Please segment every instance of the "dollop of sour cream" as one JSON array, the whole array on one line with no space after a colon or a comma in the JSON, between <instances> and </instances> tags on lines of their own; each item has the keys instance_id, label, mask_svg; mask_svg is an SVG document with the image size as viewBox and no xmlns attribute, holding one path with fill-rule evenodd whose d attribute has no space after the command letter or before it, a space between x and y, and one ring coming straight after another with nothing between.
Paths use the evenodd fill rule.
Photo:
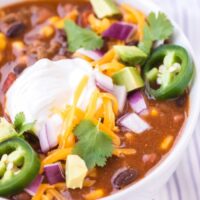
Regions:
<instances>
[{"instance_id":1,"label":"dollop of sour cream","mask_svg":"<svg viewBox=\"0 0 200 200\"><path fill-rule=\"evenodd\" d=\"M84 90L78 103L78 107L83 110L85 110L87 106L92 93L96 88L95 82L93 76L93 69L89 63L81 59L67 59L59 61L51 61L47 59L41 59L33 65L27 68L21 75L13 84L8 91L6 95L6 103L5 108L7 113L10 117L13 122L15 117L19 112L23 112L25 114L27 122L31 122L36 121L36 133L40 130L43 125L52 114L54 109L64 109L66 105L70 105L72 104L75 91L82 78L86 75L89 77L88 83Z\"/></svg>"}]
</instances>

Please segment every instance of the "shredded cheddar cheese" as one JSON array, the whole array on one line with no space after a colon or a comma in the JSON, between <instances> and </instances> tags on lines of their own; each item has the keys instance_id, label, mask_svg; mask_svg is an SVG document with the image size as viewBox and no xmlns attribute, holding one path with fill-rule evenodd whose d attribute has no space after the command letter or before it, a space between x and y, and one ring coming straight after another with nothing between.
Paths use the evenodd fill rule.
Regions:
<instances>
[{"instance_id":1,"label":"shredded cheddar cheese","mask_svg":"<svg viewBox=\"0 0 200 200\"><path fill-rule=\"evenodd\" d=\"M115 126L115 114L113 113L112 102L110 100L106 99L105 99L103 103L104 107L104 125L108 127L109 129L113 130Z\"/></svg>"},{"instance_id":2,"label":"shredded cheddar cheese","mask_svg":"<svg viewBox=\"0 0 200 200\"><path fill-rule=\"evenodd\" d=\"M65 200L65 199L57 190L53 189L49 189L47 192L51 194L56 200Z\"/></svg>"},{"instance_id":3,"label":"shredded cheddar cheese","mask_svg":"<svg viewBox=\"0 0 200 200\"><path fill-rule=\"evenodd\" d=\"M62 197L62 195L56 190L58 189L62 189L62 190L66 188L66 187L65 183L59 183L57 184L52 185L46 184L41 184L38 189L36 194L34 195L36 196L33 196L32 200L41 200L45 199L44 200L48 199L48 200L56 198L54 199L59 200L63 200L66 198Z\"/></svg>"},{"instance_id":4,"label":"shredded cheddar cheese","mask_svg":"<svg viewBox=\"0 0 200 200\"><path fill-rule=\"evenodd\" d=\"M118 102L116 98L116 97L109 93L101 93L100 97L101 95L101 98L105 99L103 98L111 100L113 105L113 109L116 116L118 113Z\"/></svg>"},{"instance_id":5,"label":"shredded cheddar cheese","mask_svg":"<svg viewBox=\"0 0 200 200\"><path fill-rule=\"evenodd\" d=\"M66 142L67 144L67 139L70 134L72 131L75 125L73 122L74 122L74 118L76 109L76 106L81 95L88 82L88 76L84 76L80 82L75 92L74 96L73 105L70 110L68 116L65 118L63 128L63 132L62 136L60 140L59 147L61 148L65 148L67 147Z\"/></svg>"},{"instance_id":6,"label":"shredded cheddar cheese","mask_svg":"<svg viewBox=\"0 0 200 200\"><path fill-rule=\"evenodd\" d=\"M92 30L94 30L96 33L101 34L111 26L113 22L114 21L107 18L99 19L98 19L92 14L90 14L88 18L88 20Z\"/></svg>"},{"instance_id":7,"label":"shredded cheddar cheese","mask_svg":"<svg viewBox=\"0 0 200 200\"><path fill-rule=\"evenodd\" d=\"M44 166L48 164L54 163L61 160L66 160L66 157L71 153L72 149L70 148L66 149L59 149L55 150L52 154L49 155L42 161L40 171L42 174Z\"/></svg>"},{"instance_id":8,"label":"shredded cheddar cheese","mask_svg":"<svg viewBox=\"0 0 200 200\"><path fill-rule=\"evenodd\" d=\"M123 155L133 155L137 152L136 151L135 149L120 149L116 148L115 150L114 148L113 155L114 155L119 157Z\"/></svg>"},{"instance_id":9,"label":"shredded cheddar cheese","mask_svg":"<svg viewBox=\"0 0 200 200\"><path fill-rule=\"evenodd\" d=\"M92 95L90 99L88 107L85 115L85 119L92 119L94 116L96 111L99 94L99 91L97 90L95 90Z\"/></svg>"},{"instance_id":10,"label":"shredded cheddar cheese","mask_svg":"<svg viewBox=\"0 0 200 200\"><path fill-rule=\"evenodd\" d=\"M106 74L106 75L111 76L118 71L124 68L125 66L125 65L121 63L114 59L115 60L113 60L110 62L105 64L98 67L100 71L101 71Z\"/></svg>"},{"instance_id":11,"label":"shredded cheddar cheese","mask_svg":"<svg viewBox=\"0 0 200 200\"><path fill-rule=\"evenodd\" d=\"M100 66L109 62L110 62L115 58L116 54L114 50L115 49L112 49L110 50L99 60L92 63L94 66Z\"/></svg>"},{"instance_id":12,"label":"shredded cheddar cheese","mask_svg":"<svg viewBox=\"0 0 200 200\"><path fill-rule=\"evenodd\" d=\"M123 20L134 23L138 25L138 30L136 39L142 40L143 38L143 33L145 22L145 15L143 13L136 9L126 4L122 4L121 6L122 10L124 10L126 12L125 17L125 19Z\"/></svg>"},{"instance_id":13,"label":"shredded cheddar cheese","mask_svg":"<svg viewBox=\"0 0 200 200\"><path fill-rule=\"evenodd\" d=\"M121 142L120 141L119 135L118 137L112 130L111 130L106 126L100 122L98 122L100 121L96 119L92 119L92 121L94 124L99 126L100 130L104 131L106 133L112 138L113 142L116 146L119 146Z\"/></svg>"}]
</instances>

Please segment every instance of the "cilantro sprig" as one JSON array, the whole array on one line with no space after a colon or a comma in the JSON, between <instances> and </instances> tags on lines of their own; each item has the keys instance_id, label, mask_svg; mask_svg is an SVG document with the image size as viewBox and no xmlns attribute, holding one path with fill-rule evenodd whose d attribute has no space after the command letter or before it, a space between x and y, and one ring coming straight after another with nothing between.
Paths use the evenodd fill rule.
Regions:
<instances>
[{"instance_id":1,"label":"cilantro sprig","mask_svg":"<svg viewBox=\"0 0 200 200\"><path fill-rule=\"evenodd\" d=\"M15 116L14 125L13 123L15 131L20 135L23 135L23 133L30 131L32 132L34 128L35 122L30 123L26 123L26 119L24 114L25 113L21 112L19 113Z\"/></svg>"},{"instance_id":2,"label":"cilantro sprig","mask_svg":"<svg viewBox=\"0 0 200 200\"><path fill-rule=\"evenodd\" d=\"M145 53L149 54L151 50L153 43L154 42L160 40L165 40L169 38L172 35L173 31L173 26L165 14L160 12L156 15L155 13L151 12L147 19L147 22L144 27L144 34L143 39L139 44L140 49L144 51Z\"/></svg>"},{"instance_id":3,"label":"cilantro sprig","mask_svg":"<svg viewBox=\"0 0 200 200\"><path fill-rule=\"evenodd\" d=\"M34 126L35 123L26 123L26 121L24 113L20 112L22 113L18 113L16 116L13 124L9 122L4 118L0 118L0 142L2 142L13 137L23 137L23 134L26 132L33 132Z\"/></svg>"},{"instance_id":4,"label":"cilantro sprig","mask_svg":"<svg viewBox=\"0 0 200 200\"><path fill-rule=\"evenodd\" d=\"M67 36L68 45L68 49L70 52L74 52L79 49L82 48L84 48L88 50L93 50L100 49L103 45L103 41L101 37L91 30L82 28L74 23L73 21L69 20L65 20L65 24L64 28L66 32Z\"/></svg>"},{"instance_id":5,"label":"cilantro sprig","mask_svg":"<svg viewBox=\"0 0 200 200\"><path fill-rule=\"evenodd\" d=\"M74 133L77 137L79 141L78 142L75 146L73 150L73 153L78 155L84 159L88 168L90 169L96 166L102 167L105 166L107 159L112 156L113 149L112 140L107 134L99 130L98 126L95 126L91 121L87 120L84 120L75 128Z\"/></svg>"}]
</instances>

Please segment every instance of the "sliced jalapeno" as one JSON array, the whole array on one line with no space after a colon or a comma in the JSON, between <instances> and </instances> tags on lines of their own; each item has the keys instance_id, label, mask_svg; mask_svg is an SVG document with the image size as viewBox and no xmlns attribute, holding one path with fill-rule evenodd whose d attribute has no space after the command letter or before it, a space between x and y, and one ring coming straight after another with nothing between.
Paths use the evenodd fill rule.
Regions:
<instances>
[{"instance_id":1,"label":"sliced jalapeno","mask_svg":"<svg viewBox=\"0 0 200 200\"><path fill-rule=\"evenodd\" d=\"M156 50L151 56L144 67L144 71L145 83L147 91L150 95L156 99L161 100L173 98L179 96L184 93L190 82L193 76L194 67L193 62L188 52L184 48L177 45L164 45Z\"/></svg>"},{"instance_id":2,"label":"sliced jalapeno","mask_svg":"<svg viewBox=\"0 0 200 200\"><path fill-rule=\"evenodd\" d=\"M24 140L20 138L14 137L1 143L0 144L0 196L9 196L17 193L23 190L26 186L30 184L37 175L39 172L40 165L40 161L37 155L29 144Z\"/></svg>"}]
</instances>

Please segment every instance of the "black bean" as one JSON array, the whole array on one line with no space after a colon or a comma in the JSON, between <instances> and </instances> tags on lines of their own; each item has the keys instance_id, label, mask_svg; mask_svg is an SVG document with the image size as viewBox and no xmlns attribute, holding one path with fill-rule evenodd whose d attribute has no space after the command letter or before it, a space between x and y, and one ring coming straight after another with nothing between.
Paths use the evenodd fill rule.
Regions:
<instances>
[{"instance_id":1,"label":"black bean","mask_svg":"<svg viewBox=\"0 0 200 200\"><path fill-rule=\"evenodd\" d=\"M15 73L15 74L20 75L27 66L23 64L19 64L15 66L13 70Z\"/></svg>"},{"instance_id":2,"label":"black bean","mask_svg":"<svg viewBox=\"0 0 200 200\"><path fill-rule=\"evenodd\" d=\"M30 133L25 133L24 136L25 138L29 143L32 147L37 153L41 153L41 150L39 140L35 134L28 132Z\"/></svg>"},{"instance_id":3,"label":"black bean","mask_svg":"<svg viewBox=\"0 0 200 200\"><path fill-rule=\"evenodd\" d=\"M25 28L25 24L21 22L16 22L12 24L8 27L8 28L6 32L6 36L12 38L19 36L24 30Z\"/></svg>"},{"instance_id":4,"label":"black bean","mask_svg":"<svg viewBox=\"0 0 200 200\"><path fill-rule=\"evenodd\" d=\"M138 175L138 174L137 170L130 168L127 168L120 170L113 176L112 181L113 187L116 189L121 189L129 184L133 182L137 179Z\"/></svg>"},{"instance_id":5,"label":"black bean","mask_svg":"<svg viewBox=\"0 0 200 200\"><path fill-rule=\"evenodd\" d=\"M177 107L183 107L185 104L186 102L186 98L184 94L183 96L181 96L176 99L176 103Z\"/></svg>"}]
</instances>

